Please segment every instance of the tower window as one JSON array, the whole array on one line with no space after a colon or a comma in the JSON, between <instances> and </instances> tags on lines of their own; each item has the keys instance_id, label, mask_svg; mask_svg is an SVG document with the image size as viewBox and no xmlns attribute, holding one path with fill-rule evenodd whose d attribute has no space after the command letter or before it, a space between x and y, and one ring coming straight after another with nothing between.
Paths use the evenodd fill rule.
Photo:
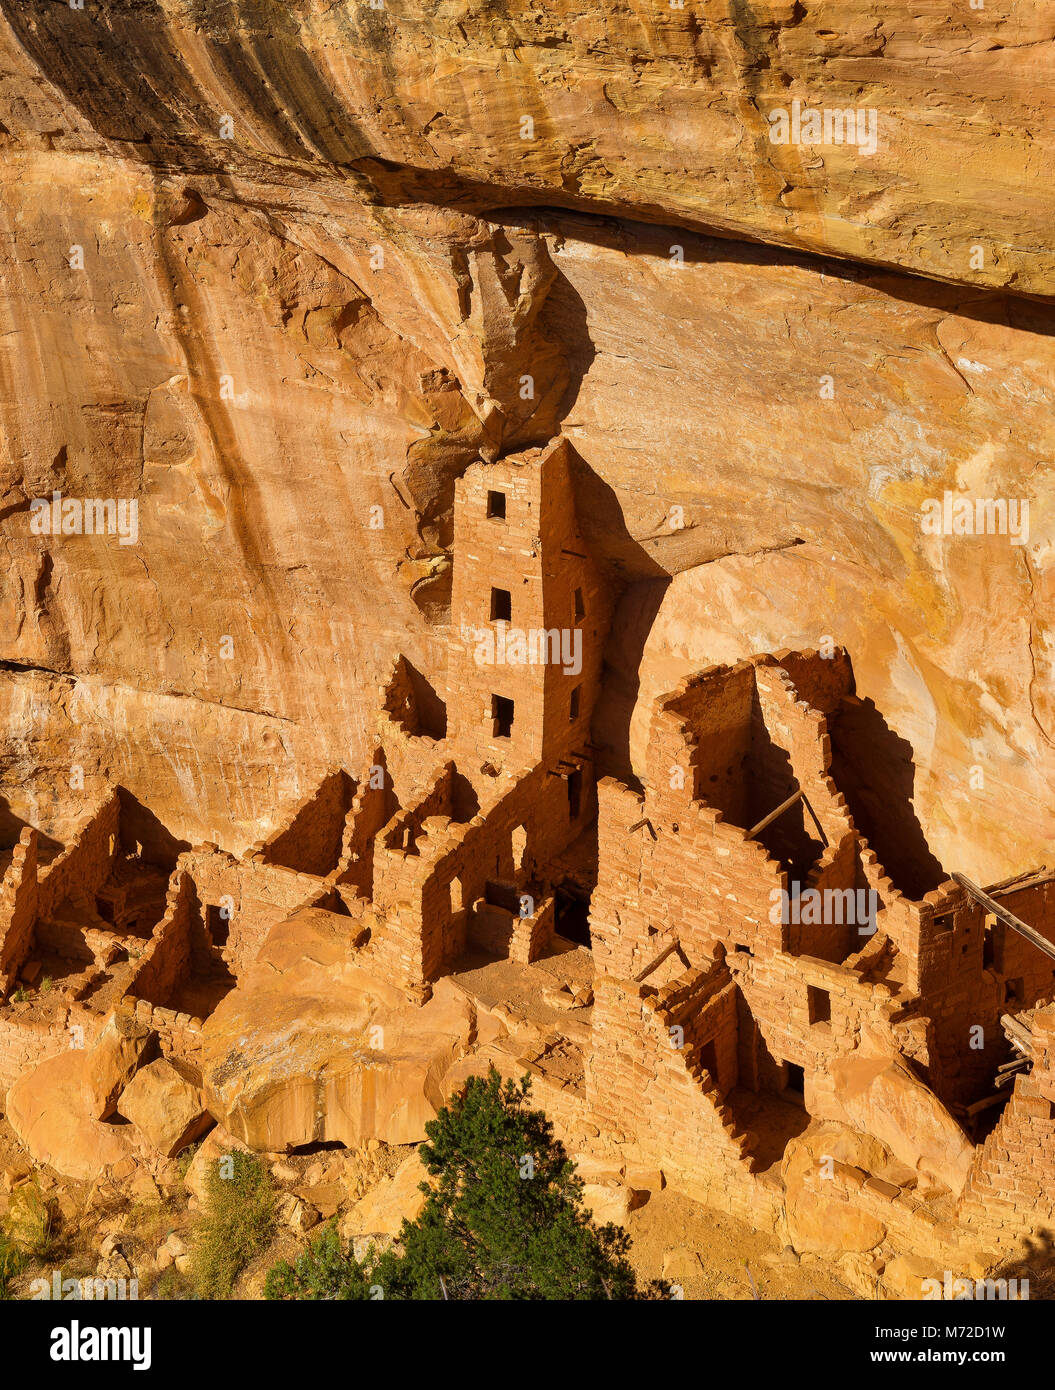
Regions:
<instances>
[{"instance_id":1,"label":"tower window","mask_svg":"<svg viewBox=\"0 0 1055 1390\"><path fill-rule=\"evenodd\" d=\"M581 693L581 686L577 686L571 693L570 702L570 721L573 722L578 718L580 713Z\"/></svg>"},{"instance_id":2,"label":"tower window","mask_svg":"<svg viewBox=\"0 0 1055 1390\"><path fill-rule=\"evenodd\" d=\"M491 592L490 615L491 621L511 621L511 592L503 589L492 587Z\"/></svg>"},{"instance_id":3,"label":"tower window","mask_svg":"<svg viewBox=\"0 0 1055 1390\"><path fill-rule=\"evenodd\" d=\"M579 621L583 619L585 615L585 608L582 589L577 587L574 592L574 615L575 621Z\"/></svg>"},{"instance_id":4,"label":"tower window","mask_svg":"<svg viewBox=\"0 0 1055 1390\"><path fill-rule=\"evenodd\" d=\"M487 499L487 517L495 519L506 519L506 494L500 491L489 491Z\"/></svg>"},{"instance_id":5,"label":"tower window","mask_svg":"<svg viewBox=\"0 0 1055 1390\"><path fill-rule=\"evenodd\" d=\"M510 738L514 715L514 701L510 699L496 695L491 696L491 714L493 722L493 738Z\"/></svg>"}]
</instances>

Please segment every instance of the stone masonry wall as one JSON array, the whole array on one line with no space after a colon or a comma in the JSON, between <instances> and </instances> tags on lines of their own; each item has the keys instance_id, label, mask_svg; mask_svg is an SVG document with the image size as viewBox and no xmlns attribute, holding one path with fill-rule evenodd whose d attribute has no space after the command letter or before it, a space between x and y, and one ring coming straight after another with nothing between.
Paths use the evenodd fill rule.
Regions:
<instances>
[{"instance_id":1,"label":"stone masonry wall","mask_svg":"<svg viewBox=\"0 0 1055 1390\"><path fill-rule=\"evenodd\" d=\"M193 885L187 872L178 870L167 894L165 914L154 929L149 943L141 956L126 992L131 997L156 1005L165 1006L191 971L191 944Z\"/></svg>"},{"instance_id":2,"label":"stone masonry wall","mask_svg":"<svg viewBox=\"0 0 1055 1390\"><path fill-rule=\"evenodd\" d=\"M599 783L599 880L591 901L590 924L599 967L632 979L668 939L678 938L691 964L709 959L717 942L758 951L780 949L784 927L771 921L772 892L786 887L786 874L746 832L723 822L720 813L688 799L687 789L638 798L610 778Z\"/></svg>"},{"instance_id":3,"label":"stone masonry wall","mask_svg":"<svg viewBox=\"0 0 1055 1390\"><path fill-rule=\"evenodd\" d=\"M296 811L289 821L260 846L259 853L265 863L280 865L298 872L324 877L336 869L341 851L345 821L355 789L351 780L343 769L335 769L327 775L316 789Z\"/></svg>"},{"instance_id":4,"label":"stone masonry wall","mask_svg":"<svg viewBox=\"0 0 1055 1390\"><path fill-rule=\"evenodd\" d=\"M0 885L0 1000L7 996L32 948L34 930L38 915L37 832L30 827L24 827L13 853L12 861Z\"/></svg>"},{"instance_id":5,"label":"stone masonry wall","mask_svg":"<svg viewBox=\"0 0 1055 1390\"><path fill-rule=\"evenodd\" d=\"M235 976L239 978L254 961L270 929L302 907L312 905L330 896L332 889L323 880L276 865L265 864L254 860L240 861L213 846L205 845L181 854L177 866L192 878L203 913L211 906L230 909L227 942L223 949L223 958Z\"/></svg>"},{"instance_id":6,"label":"stone masonry wall","mask_svg":"<svg viewBox=\"0 0 1055 1390\"><path fill-rule=\"evenodd\" d=\"M203 1020L167 1007L151 1004L147 999L137 999L135 1003L135 1014L137 1021L156 1032L160 1049L166 1059L178 1061L200 1070L201 1061Z\"/></svg>"},{"instance_id":7,"label":"stone masonry wall","mask_svg":"<svg viewBox=\"0 0 1055 1390\"><path fill-rule=\"evenodd\" d=\"M541 766L523 777L503 779L496 788L495 798L467 823L460 825L438 814L423 820L417 807L407 824L419 825L413 853L380 844L393 835L384 833L375 849L375 908L385 919L372 946L387 977L416 990L435 978L465 949L468 910L485 894L488 881L516 882L527 888L536 874L574 839L591 814L590 783L586 781L580 817L572 821L564 780ZM521 826L527 831L523 863L518 867L514 859L513 834ZM540 908L543 894L536 892Z\"/></svg>"},{"instance_id":8,"label":"stone masonry wall","mask_svg":"<svg viewBox=\"0 0 1055 1390\"><path fill-rule=\"evenodd\" d=\"M38 917L51 917L60 904L74 891L94 893L105 883L112 871L114 862L119 853L120 801L115 791L76 834L69 845L39 874Z\"/></svg>"},{"instance_id":9,"label":"stone masonry wall","mask_svg":"<svg viewBox=\"0 0 1055 1390\"><path fill-rule=\"evenodd\" d=\"M1008 1245L1022 1234L1050 1228L1055 1221L1055 1008L1040 1009L1032 1018L1033 1066L1029 1075L1020 1075L997 1123L978 1150L960 1204L960 1217L974 1227L982 1227Z\"/></svg>"},{"instance_id":10,"label":"stone masonry wall","mask_svg":"<svg viewBox=\"0 0 1055 1390\"><path fill-rule=\"evenodd\" d=\"M505 771L521 771L584 749L601 677L604 645L611 614L609 590L578 528L565 442L561 440L546 450L470 468L455 486L456 559L454 565L447 692L449 746L472 776L485 762ZM498 733L492 710L493 696L513 702L513 723L507 737ZM560 652L547 648L530 659L527 634L556 631ZM492 614L492 589L509 594L509 617ZM524 635L524 650L508 642L518 634ZM495 514L494 496L504 498L501 515ZM494 656L481 639L491 634Z\"/></svg>"},{"instance_id":11,"label":"stone masonry wall","mask_svg":"<svg viewBox=\"0 0 1055 1390\"><path fill-rule=\"evenodd\" d=\"M375 840L380 831L399 811L383 751L379 749L370 766L381 769L380 778L372 778L369 768L359 780L344 824L336 883L353 888L360 897L373 898Z\"/></svg>"},{"instance_id":12,"label":"stone masonry wall","mask_svg":"<svg viewBox=\"0 0 1055 1390\"><path fill-rule=\"evenodd\" d=\"M603 975L595 981L592 1048L587 1071L587 1098L602 1128L616 1137L634 1135L637 1149L672 1175L673 1184L696 1199L736 1214L760 1228L774 1225L778 1209L777 1194L762 1186L750 1173L745 1141L723 1104L718 1088L705 1073L694 1071L685 1052L671 1047L670 1020L677 1012L664 1010L649 987Z\"/></svg>"}]
</instances>

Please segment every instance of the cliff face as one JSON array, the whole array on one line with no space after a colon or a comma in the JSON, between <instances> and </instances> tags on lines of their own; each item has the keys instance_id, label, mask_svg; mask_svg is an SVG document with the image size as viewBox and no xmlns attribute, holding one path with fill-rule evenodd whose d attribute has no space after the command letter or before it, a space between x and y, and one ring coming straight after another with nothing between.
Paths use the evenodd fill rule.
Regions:
<instances>
[{"instance_id":1,"label":"cliff face","mask_svg":"<svg viewBox=\"0 0 1055 1390\"><path fill-rule=\"evenodd\" d=\"M1051 162L1039 92L1052 71L1054 21L930 6L778 5L625 3L588 16L572 4L522 5L149 0L0 0L0 379L3 576L0 598L2 793L44 820L75 819L108 780L122 781L181 835L242 845L259 837L333 760L356 768L370 751L377 690L399 649L442 688L453 481L470 463L567 435L579 453L579 512L622 594L603 728L617 757L641 767L646 701L681 671L759 651L834 641L850 649L859 686L914 751L916 810L942 862L984 879L1043 860L1051 837L1055 726L1049 566L1055 371ZM793 103L878 111L878 147L774 145L767 113ZM29 503L58 491L66 498L137 499L139 537L33 535ZM920 507L944 494L1030 501L1029 538L925 534Z\"/></svg>"}]
</instances>

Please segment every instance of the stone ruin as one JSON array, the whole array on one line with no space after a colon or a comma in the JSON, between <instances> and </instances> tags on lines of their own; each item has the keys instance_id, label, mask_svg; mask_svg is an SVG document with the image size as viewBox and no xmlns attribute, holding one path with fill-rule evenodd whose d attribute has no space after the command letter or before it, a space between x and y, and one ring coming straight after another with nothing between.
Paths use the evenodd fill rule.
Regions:
<instances>
[{"instance_id":1,"label":"stone ruin","mask_svg":"<svg viewBox=\"0 0 1055 1390\"><path fill-rule=\"evenodd\" d=\"M569 450L563 442L470 469L456 485L452 612L445 688L439 693L401 656L378 700L378 746L366 767L332 770L273 833L241 855L178 841L123 789L115 789L64 845L7 816L0 904L0 1076L10 1119L36 1159L74 1176L127 1172L137 1144L171 1153L216 1120L238 1141L269 1152L323 1142L414 1142L447 1095L492 1063L510 1077L525 1074L585 1175L629 1208L663 1183L780 1235L796 1249L840 1256L858 1286L872 1290L879 1272L987 1265L1055 1216L1055 948L1055 874L1028 871L977 896L934 860L903 793L903 755L873 704L858 698L847 652L783 651L696 672L653 701L646 770L639 783L611 772L592 734L616 589L577 521Z\"/></svg>"}]
</instances>

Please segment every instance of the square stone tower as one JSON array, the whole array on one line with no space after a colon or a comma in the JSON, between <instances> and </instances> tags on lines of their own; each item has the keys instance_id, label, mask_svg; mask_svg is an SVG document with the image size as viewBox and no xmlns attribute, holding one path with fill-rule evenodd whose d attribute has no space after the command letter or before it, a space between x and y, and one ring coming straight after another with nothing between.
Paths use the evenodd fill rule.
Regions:
<instances>
[{"instance_id":1,"label":"square stone tower","mask_svg":"<svg viewBox=\"0 0 1055 1390\"><path fill-rule=\"evenodd\" d=\"M501 772L519 773L541 763L553 766L586 745L599 684L611 605L602 575L589 553L577 523L566 441L559 439L552 445L493 463L472 465L455 486L454 562L447 700L448 736L456 759L470 777L487 762Z\"/></svg>"}]
</instances>

